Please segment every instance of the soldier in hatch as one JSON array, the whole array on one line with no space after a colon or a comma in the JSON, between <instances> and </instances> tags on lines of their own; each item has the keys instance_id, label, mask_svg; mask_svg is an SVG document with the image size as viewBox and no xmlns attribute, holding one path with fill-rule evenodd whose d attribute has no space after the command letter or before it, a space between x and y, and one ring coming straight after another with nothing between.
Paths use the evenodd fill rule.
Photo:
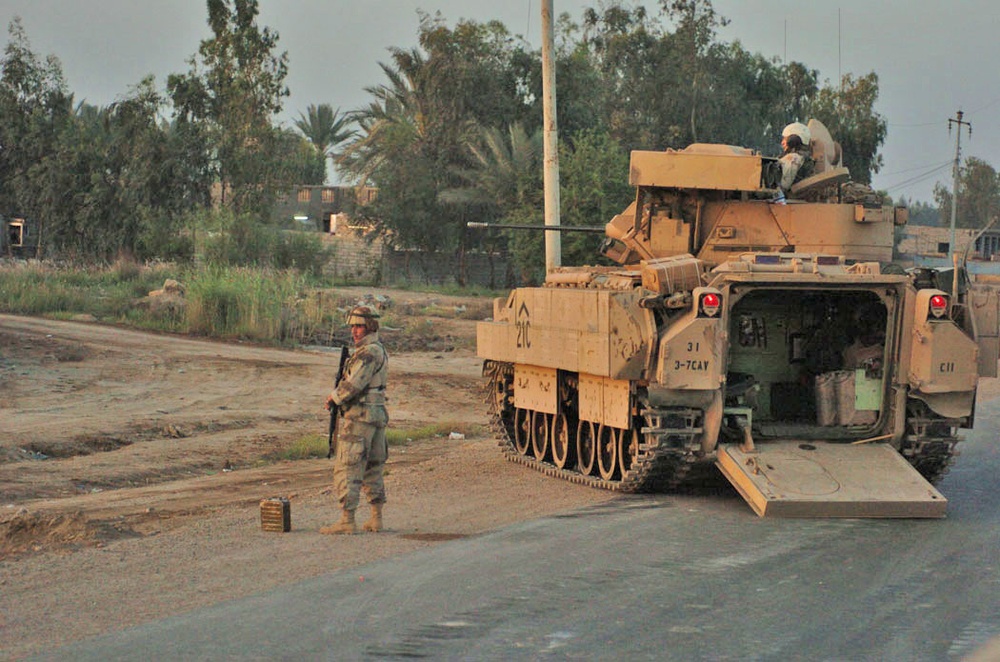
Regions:
<instances>
[{"instance_id":1,"label":"soldier in hatch","mask_svg":"<svg viewBox=\"0 0 1000 662\"><path fill-rule=\"evenodd\" d=\"M388 356L378 337L378 314L369 306L357 306L350 311L347 320L355 346L354 352L345 365L343 376L339 384L326 400L327 408L341 407L341 427L334 458L334 488L342 510L340 522L320 529L322 534L352 534L357 532L355 513L359 503L361 487L364 487L371 509L371 517L363 528L367 531L376 532L382 529L382 509L386 500L383 479L383 471L388 452L386 433L388 418L385 402Z\"/></svg>"},{"instance_id":2,"label":"soldier in hatch","mask_svg":"<svg viewBox=\"0 0 1000 662\"><path fill-rule=\"evenodd\" d=\"M787 194L793 184L813 174L815 167L810 144L811 140L809 128L804 124L796 122L788 125L782 131L782 155L779 159L782 174L780 184L782 191Z\"/></svg>"}]
</instances>

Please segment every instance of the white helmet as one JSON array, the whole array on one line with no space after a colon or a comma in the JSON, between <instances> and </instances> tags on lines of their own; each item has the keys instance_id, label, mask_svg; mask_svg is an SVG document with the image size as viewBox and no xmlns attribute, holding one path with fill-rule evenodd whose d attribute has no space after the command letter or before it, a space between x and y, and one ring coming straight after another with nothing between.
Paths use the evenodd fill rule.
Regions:
<instances>
[{"instance_id":1,"label":"white helmet","mask_svg":"<svg viewBox=\"0 0 1000 662\"><path fill-rule=\"evenodd\" d=\"M782 130L782 138L786 138L791 135L797 135L802 141L803 145L810 145L811 135L807 125L797 122L793 123L789 124Z\"/></svg>"}]
</instances>

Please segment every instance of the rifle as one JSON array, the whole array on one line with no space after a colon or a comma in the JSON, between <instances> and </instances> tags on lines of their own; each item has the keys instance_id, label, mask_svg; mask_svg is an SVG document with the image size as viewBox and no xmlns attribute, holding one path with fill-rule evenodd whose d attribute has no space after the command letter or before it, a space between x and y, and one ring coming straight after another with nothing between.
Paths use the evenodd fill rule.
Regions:
<instances>
[{"instance_id":1,"label":"rifle","mask_svg":"<svg viewBox=\"0 0 1000 662\"><path fill-rule=\"evenodd\" d=\"M338 425L339 407L334 402L329 403L330 415L330 419L328 441L328 452L327 459L331 458L336 450L338 430ZM348 356L348 348L344 345L340 350L339 366L335 380L334 389L339 385L343 377L345 366Z\"/></svg>"}]
</instances>

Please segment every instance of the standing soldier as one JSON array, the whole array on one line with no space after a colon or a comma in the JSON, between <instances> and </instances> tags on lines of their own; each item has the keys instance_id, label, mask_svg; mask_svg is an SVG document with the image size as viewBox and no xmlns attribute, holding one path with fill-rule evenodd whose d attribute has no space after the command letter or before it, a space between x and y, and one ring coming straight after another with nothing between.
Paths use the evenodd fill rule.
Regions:
<instances>
[{"instance_id":1,"label":"standing soldier","mask_svg":"<svg viewBox=\"0 0 1000 662\"><path fill-rule=\"evenodd\" d=\"M357 532L355 513L359 503L360 491L363 485L371 507L371 518L364 525L364 530L375 532L382 530L382 509L386 499L383 478L383 469L388 453L386 430L388 416L385 404L388 356L378 337L378 314L369 306L357 306L350 311L347 320L355 346L354 352L346 364L342 379L326 400L327 408L341 407L342 426L335 451L334 474L334 487L342 509L341 519L338 523L319 529L322 534L353 534Z\"/></svg>"}]
</instances>

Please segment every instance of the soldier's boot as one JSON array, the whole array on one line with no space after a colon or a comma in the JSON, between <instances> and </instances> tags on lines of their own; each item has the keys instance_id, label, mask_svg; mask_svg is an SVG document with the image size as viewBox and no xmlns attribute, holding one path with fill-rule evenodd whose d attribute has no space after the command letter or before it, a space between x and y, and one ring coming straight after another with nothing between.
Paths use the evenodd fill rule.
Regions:
<instances>
[{"instance_id":1,"label":"soldier's boot","mask_svg":"<svg viewBox=\"0 0 1000 662\"><path fill-rule=\"evenodd\" d=\"M370 532L377 532L381 531L383 527L382 518L382 512L383 504L371 504L371 517L363 526L363 530Z\"/></svg>"},{"instance_id":2,"label":"soldier's boot","mask_svg":"<svg viewBox=\"0 0 1000 662\"><path fill-rule=\"evenodd\" d=\"M320 528L319 532L322 534L353 534L357 533L357 526L355 520L355 511L351 510L343 510L340 521L332 525Z\"/></svg>"}]
</instances>

